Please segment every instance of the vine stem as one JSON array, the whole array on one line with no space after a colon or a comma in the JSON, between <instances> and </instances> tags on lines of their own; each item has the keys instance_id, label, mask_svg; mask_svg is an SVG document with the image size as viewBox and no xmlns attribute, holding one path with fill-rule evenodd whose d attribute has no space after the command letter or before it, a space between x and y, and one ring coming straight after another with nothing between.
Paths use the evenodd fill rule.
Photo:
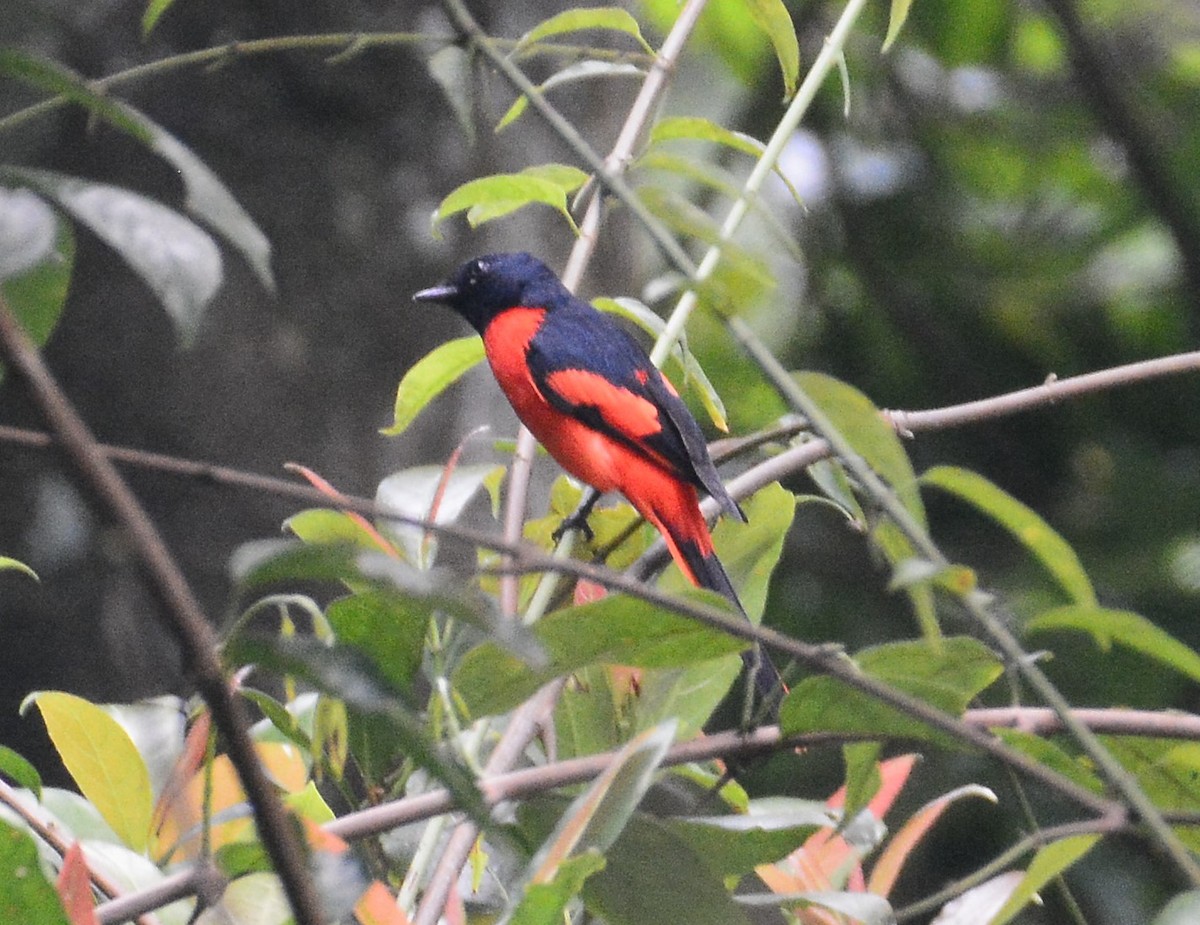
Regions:
<instances>
[{"instance_id":1,"label":"vine stem","mask_svg":"<svg viewBox=\"0 0 1200 925\"><path fill-rule=\"evenodd\" d=\"M99 449L95 439L45 365L37 349L13 315L6 300L0 294L0 353L27 384L33 397L84 482L124 528L146 570L151 585L162 602L167 623L227 745L227 751L252 807L264 846L275 867L298 925L321 925L321 905L308 872L307 860L297 832L259 761L242 704L230 688L218 656L219 642L184 576L148 515L107 457Z\"/></svg>"}]
</instances>

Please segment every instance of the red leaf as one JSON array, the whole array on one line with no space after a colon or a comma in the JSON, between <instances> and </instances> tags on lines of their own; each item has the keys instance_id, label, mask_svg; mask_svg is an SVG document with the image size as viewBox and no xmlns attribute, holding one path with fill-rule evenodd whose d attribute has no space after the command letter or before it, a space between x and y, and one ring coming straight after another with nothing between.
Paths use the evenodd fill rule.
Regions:
<instances>
[{"instance_id":1,"label":"red leaf","mask_svg":"<svg viewBox=\"0 0 1200 925\"><path fill-rule=\"evenodd\" d=\"M71 925L97 925L98 921L96 917L90 882L90 872L79 842L74 842L64 857L63 863L56 885L58 892Z\"/></svg>"},{"instance_id":2,"label":"red leaf","mask_svg":"<svg viewBox=\"0 0 1200 925\"><path fill-rule=\"evenodd\" d=\"M395 898L381 881L374 881L358 901L354 909L356 918L361 925L410 925L411 920L397 904Z\"/></svg>"}]
</instances>

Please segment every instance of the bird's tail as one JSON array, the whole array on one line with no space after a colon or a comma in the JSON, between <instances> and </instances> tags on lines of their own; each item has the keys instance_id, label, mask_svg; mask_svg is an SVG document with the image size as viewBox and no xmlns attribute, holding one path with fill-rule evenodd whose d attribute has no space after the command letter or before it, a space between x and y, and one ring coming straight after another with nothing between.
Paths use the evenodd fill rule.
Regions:
<instances>
[{"instance_id":1,"label":"bird's tail","mask_svg":"<svg viewBox=\"0 0 1200 925\"><path fill-rule=\"evenodd\" d=\"M690 485L681 485L679 494L686 495L676 504L665 503L674 500L663 497L656 498L652 510L642 512L661 533L674 560L686 577L695 585L715 591L727 599L745 616L745 611L726 571L715 553L706 521L700 512L696 492ZM758 645L742 653L743 660L759 695L773 717L786 688L776 667Z\"/></svg>"}]
</instances>

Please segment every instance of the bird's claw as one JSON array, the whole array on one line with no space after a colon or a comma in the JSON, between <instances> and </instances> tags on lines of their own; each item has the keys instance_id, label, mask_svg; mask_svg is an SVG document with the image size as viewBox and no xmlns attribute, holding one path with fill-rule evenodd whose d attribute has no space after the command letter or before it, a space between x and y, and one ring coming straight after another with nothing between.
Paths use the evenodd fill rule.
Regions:
<instances>
[{"instance_id":1,"label":"bird's claw","mask_svg":"<svg viewBox=\"0 0 1200 925\"><path fill-rule=\"evenodd\" d=\"M567 532L571 530L580 530L588 543L594 539L594 533L587 521L590 513L590 508L585 510L578 510L565 518L552 534L552 540L556 543L560 542Z\"/></svg>"}]
</instances>

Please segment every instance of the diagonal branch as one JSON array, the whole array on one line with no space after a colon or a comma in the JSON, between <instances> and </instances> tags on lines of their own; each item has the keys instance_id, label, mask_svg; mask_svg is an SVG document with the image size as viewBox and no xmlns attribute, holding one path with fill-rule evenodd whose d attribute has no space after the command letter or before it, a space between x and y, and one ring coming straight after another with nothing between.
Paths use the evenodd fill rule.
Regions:
<instances>
[{"instance_id":1,"label":"diagonal branch","mask_svg":"<svg viewBox=\"0 0 1200 925\"><path fill-rule=\"evenodd\" d=\"M0 295L0 355L20 374L78 473L97 499L125 529L163 605L168 629L172 632L226 742L229 755L254 811L263 843L276 869L299 925L321 925L321 906L307 871L306 857L294 827L259 762L241 704L231 692L218 657L218 640L189 586L146 512L108 459L99 451L96 441L43 362L39 353Z\"/></svg>"}]
</instances>

